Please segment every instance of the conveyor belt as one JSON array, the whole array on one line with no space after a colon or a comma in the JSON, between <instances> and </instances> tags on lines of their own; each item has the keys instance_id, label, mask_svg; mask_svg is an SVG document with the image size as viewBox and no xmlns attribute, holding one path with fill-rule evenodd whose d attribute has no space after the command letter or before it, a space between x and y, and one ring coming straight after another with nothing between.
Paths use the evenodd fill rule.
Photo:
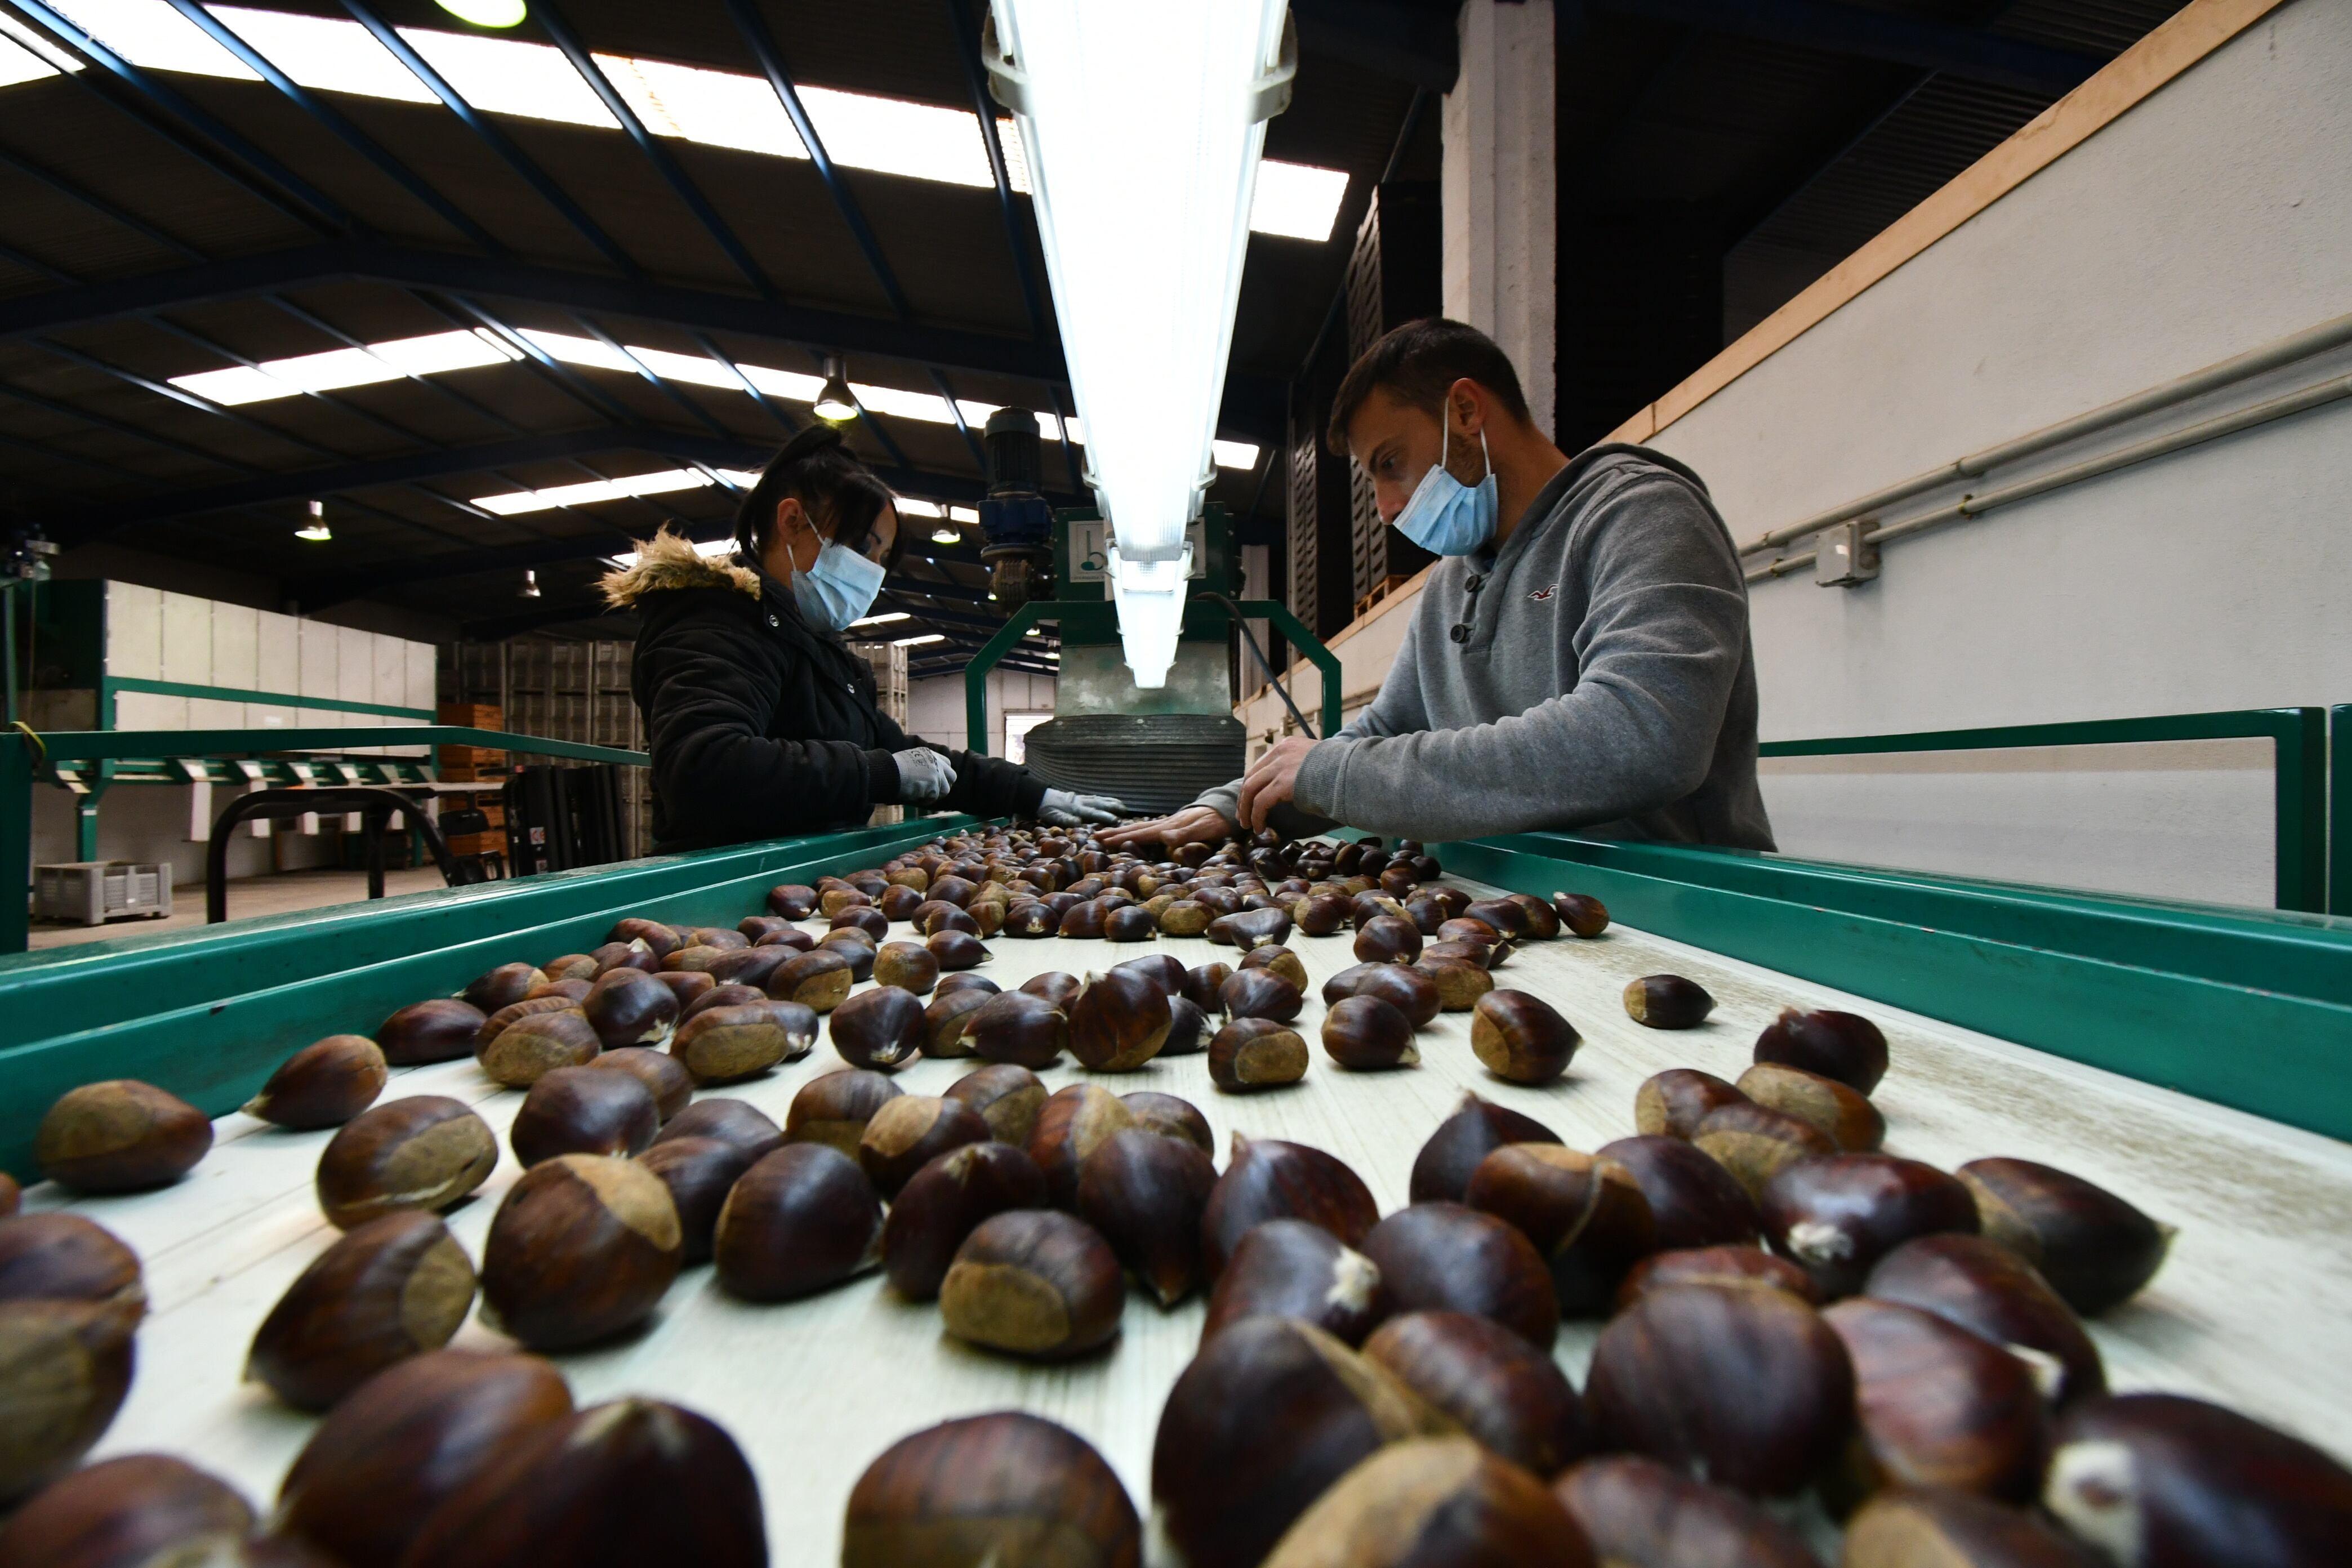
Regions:
<instances>
[{"instance_id":1,"label":"conveyor belt","mask_svg":"<svg viewBox=\"0 0 2352 1568\"><path fill-rule=\"evenodd\" d=\"M1405 1071L1350 1076L1319 1054L1300 1087L1246 1099L1215 1092L1198 1054L1099 1079L1118 1091L1146 1088L1183 1095L1203 1110L1223 1145L1234 1131L1296 1139L1335 1152L1362 1174L1385 1211L1403 1204L1412 1154L1466 1088L1536 1117L1583 1149L1631 1132L1633 1088L1652 1071L1685 1065L1736 1077L1759 1028L1785 1004L1851 1007L1883 1023L1895 1065L1875 1098L1889 1118L1888 1150L1948 1166L1984 1154L2012 1154L2054 1163L2109 1187L2182 1229L2168 1264L2141 1298L2091 1325L2117 1387L2177 1389L2222 1400L2343 1454L2352 1441L2352 1147L1619 926L1598 941L1529 944L1496 974L1502 984L1543 994L1576 1023L1587 1040L1564 1080L1535 1090L1493 1081L1468 1053L1466 1015L1444 1015L1422 1036L1423 1066ZM865 1465L896 1437L943 1417L1016 1405L1066 1423L1096 1443L1148 1509L1150 1447L1164 1393L1193 1352L1203 1310L1198 1299L1164 1312L1131 1290L1120 1339L1108 1353L1069 1365L1032 1366L973 1350L944 1336L936 1307L899 1302L875 1275L802 1303L756 1307L726 1297L705 1265L684 1273L650 1329L615 1346L557 1358L583 1404L625 1392L651 1393L709 1414L737 1436L758 1470L778 1564L834 1563L844 1500ZM122 1235L145 1258L154 1312L140 1334L140 1376L98 1455L161 1449L187 1456L267 1501L314 1423L237 1379L253 1330L296 1274L331 1242L310 1184L327 1132L289 1133L230 1114L211 1156L181 1185L153 1194L67 1203L53 1186L28 1191L27 1208L77 1207ZM1618 1001L1625 980L1662 970L1698 979L1719 1001L1706 1026L1671 1035L1634 1026ZM1146 950L1091 942L995 940L986 973L1008 989L1035 972L1097 968ZM501 1136L520 1100L464 1061L401 1072L387 1094L444 1093L475 1103ZM803 1083L841 1064L822 1039L813 1056L761 1081L730 1089L779 1119ZM1320 982L1353 961L1344 935L1292 941L1314 980L1301 1027L1312 1038L1321 1017ZM477 1258L499 1199L519 1173L509 1155L474 1200L447 1217ZM908 1093L938 1093L975 1063L920 1060L899 1077ZM1598 1325L1568 1324L1557 1353L1580 1386ZM1190 964L1234 955L1200 939L1157 944ZM1055 1088L1085 1077L1066 1062L1043 1075ZM458 1345L503 1343L470 1322Z\"/></svg>"}]
</instances>

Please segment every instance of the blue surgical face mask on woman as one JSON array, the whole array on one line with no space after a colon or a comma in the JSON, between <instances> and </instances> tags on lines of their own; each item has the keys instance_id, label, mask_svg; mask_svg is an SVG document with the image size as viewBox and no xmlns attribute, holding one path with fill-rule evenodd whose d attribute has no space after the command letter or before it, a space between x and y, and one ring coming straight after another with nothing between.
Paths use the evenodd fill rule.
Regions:
<instances>
[{"instance_id":1,"label":"blue surgical face mask on woman","mask_svg":"<svg viewBox=\"0 0 2352 1568\"><path fill-rule=\"evenodd\" d=\"M1498 515L1497 484L1483 430L1479 433L1483 458L1486 458L1485 477L1475 486L1466 486L1448 471L1444 458L1450 440L1450 424L1445 423L1439 458L1417 486L1392 525L1419 546L1441 556L1471 554L1495 537Z\"/></svg>"},{"instance_id":2,"label":"blue surgical face mask on woman","mask_svg":"<svg viewBox=\"0 0 2352 1568\"><path fill-rule=\"evenodd\" d=\"M886 575L883 565L820 535L821 546L814 561L806 568L795 568L791 584L796 603L804 619L839 633L866 615L878 594Z\"/></svg>"}]
</instances>

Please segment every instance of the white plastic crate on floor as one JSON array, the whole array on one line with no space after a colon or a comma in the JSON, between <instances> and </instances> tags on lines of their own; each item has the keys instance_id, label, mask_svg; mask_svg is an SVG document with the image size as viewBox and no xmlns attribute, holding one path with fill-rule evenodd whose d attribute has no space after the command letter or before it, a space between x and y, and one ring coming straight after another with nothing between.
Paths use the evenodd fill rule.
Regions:
<instances>
[{"instance_id":1,"label":"white plastic crate on floor","mask_svg":"<svg viewBox=\"0 0 2352 1568\"><path fill-rule=\"evenodd\" d=\"M120 916L171 916L173 884L171 864L140 865L112 862L82 862L37 866L34 915L35 920L76 921L91 927Z\"/></svg>"}]
</instances>

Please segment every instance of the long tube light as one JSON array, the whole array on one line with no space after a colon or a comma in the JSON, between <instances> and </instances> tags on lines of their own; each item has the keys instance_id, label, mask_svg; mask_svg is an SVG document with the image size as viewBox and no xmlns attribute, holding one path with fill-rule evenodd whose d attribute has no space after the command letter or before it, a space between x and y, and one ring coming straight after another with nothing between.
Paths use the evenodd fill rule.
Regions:
<instances>
[{"instance_id":1,"label":"long tube light","mask_svg":"<svg viewBox=\"0 0 2352 1568\"><path fill-rule=\"evenodd\" d=\"M993 0L984 51L995 99L1014 115L1030 178L1073 391L1087 434L1087 480L1112 531L1108 569L1127 661L1139 688L1162 687L1174 656L1190 566L1186 531L1215 474L1213 452L1266 120L1287 106L1296 58L1284 0L1186 0L1166 5L1105 5L1097 0Z\"/></svg>"}]
</instances>

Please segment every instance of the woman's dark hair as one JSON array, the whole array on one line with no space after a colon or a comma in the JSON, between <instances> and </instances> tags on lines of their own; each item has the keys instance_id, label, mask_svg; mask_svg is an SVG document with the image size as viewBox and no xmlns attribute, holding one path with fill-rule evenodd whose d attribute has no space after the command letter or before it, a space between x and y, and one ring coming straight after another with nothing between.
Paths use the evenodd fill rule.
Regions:
<instances>
[{"instance_id":1,"label":"woman's dark hair","mask_svg":"<svg viewBox=\"0 0 2352 1568\"><path fill-rule=\"evenodd\" d=\"M1516 371L1502 348L1474 326L1434 316L1405 323L1383 335L1350 366L1335 395L1326 438L1331 452L1345 458L1349 426L1375 390L1385 390L1401 404L1431 413L1443 420L1444 394L1457 381L1469 378L1493 394L1509 414L1524 424L1531 417Z\"/></svg>"},{"instance_id":2,"label":"woman's dark hair","mask_svg":"<svg viewBox=\"0 0 2352 1568\"><path fill-rule=\"evenodd\" d=\"M738 508L735 531L739 548L755 561L762 557L772 536L778 505L788 497L799 500L814 521L829 530L831 540L862 554L870 543L884 506L895 505L895 494L847 449L842 432L828 425L815 424L795 435L768 465ZM894 565L904 538L901 533L883 564Z\"/></svg>"}]
</instances>

